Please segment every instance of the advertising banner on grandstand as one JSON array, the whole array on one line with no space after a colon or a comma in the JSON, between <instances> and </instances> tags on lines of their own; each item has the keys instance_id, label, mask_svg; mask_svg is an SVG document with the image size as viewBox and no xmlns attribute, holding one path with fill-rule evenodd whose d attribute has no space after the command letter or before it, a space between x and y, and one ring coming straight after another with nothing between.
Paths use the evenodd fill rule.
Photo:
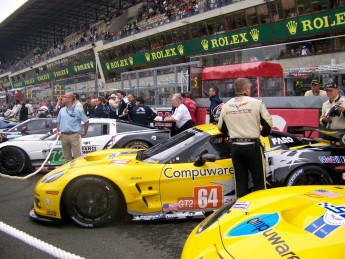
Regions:
<instances>
[{"instance_id":1,"label":"advertising banner on grandstand","mask_svg":"<svg viewBox=\"0 0 345 259\"><path fill-rule=\"evenodd\" d=\"M301 36L308 34L313 34L331 29L336 29L345 28L345 7L336 9L332 9L328 12L322 12L284 20L278 21L257 26L250 27L225 33L174 44L161 48L143 52L113 60L106 61L102 61L102 69L106 72L128 67L140 65L176 58L192 56L192 55L225 49L241 47L248 45Z\"/></svg>"},{"instance_id":2,"label":"advertising banner on grandstand","mask_svg":"<svg viewBox=\"0 0 345 259\"><path fill-rule=\"evenodd\" d=\"M90 60L92 61L88 61L71 66L49 73L43 74L24 80L18 81L13 83L14 88L28 86L45 82L47 82L58 79L71 76L73 75L80 74L87 72L94 71L95 69L95 61Z\"/></svg>"}]
</instances>

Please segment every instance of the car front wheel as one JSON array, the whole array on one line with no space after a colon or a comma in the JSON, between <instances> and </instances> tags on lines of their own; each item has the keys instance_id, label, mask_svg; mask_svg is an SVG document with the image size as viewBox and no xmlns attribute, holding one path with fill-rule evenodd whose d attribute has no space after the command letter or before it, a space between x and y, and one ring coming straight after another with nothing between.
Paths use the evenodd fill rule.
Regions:
<instances>
[{"instance_id":1,"label":"car front wheel","mask_svg":"<svg viewBox=\"0 0 345 259\"><path fill-rule=\"evenodd\" d=\"M303 167L298 169L293 172L289 177L287 181L287 186L306 185L329 185L333 183L333 181L328 172L324 169L320 167L316 166L305 166Z\"/></svg>"},{"instance_id":2,"label":"car front wheel","mask_svg":"<svg viewBox=\"0 0 345 259\"><path fill-rule=\"evenodd\" d=\"M114 220L116 216L120 214L119 211L121 208L121 199L118 191L107 181L101 178L89 176L91 177L86 177L80 178L73 182L71 184L68 188L64 197L64 203L66 212L70 219L81 227L92 228L103 226Z\"/></svg>"},{"instance_id":3,"label":"car front wheel","mask_svg":"<svg viewBox=\"0 0 345 259\"><path fill-rule=\"evenodd\" d=\"M17 147L13 147L9 146L5 147L0 150L0 170L3 174L12 175L18 175L22 173L27 172L30 168L30 160L26 153L21 149Z\"/></svg>"}]
</instances>

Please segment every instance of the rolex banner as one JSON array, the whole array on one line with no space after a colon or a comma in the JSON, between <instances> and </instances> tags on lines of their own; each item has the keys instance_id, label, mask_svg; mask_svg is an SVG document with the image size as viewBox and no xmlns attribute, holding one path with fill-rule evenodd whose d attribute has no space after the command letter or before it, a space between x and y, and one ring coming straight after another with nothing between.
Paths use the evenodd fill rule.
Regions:
<instances>
[{"instance_id":1,"label":"rolex banner","mask_svg":"<svg viewBox=\"0 0 345 259\"><path fill-rule=\"evenodd\" d=\"M28 79L15 82L13 82L13 87L15 88L33 85L51 81L65 77L68 77L72 75L79 74L80 74L91 71L95 71L95 61L90 60L92 61L88 61L75 65L71 66L52 72L36 76ZM6 87L4 84L1 86Z\"/></svg>"},{"instance_id":2,"label":"rolex banner","mask_svg":"<svg viewBox=\"0 0 345 259\"><path fill-rule=\"evenodd\" d=\"M324 12L317 13L270 23L258 26L255 26L239 30L235 30L230 32L184 42L153 50L140 53L114 60L102 62L103 71L113 71L117 69L122 68L145 64L158 61L187 56L225 49L230 49L258 43L263 43L276 40L287 39L304 35L314 34L332 29L345 29L345 8L339 8Z\"/></svg>"}]
</instances>

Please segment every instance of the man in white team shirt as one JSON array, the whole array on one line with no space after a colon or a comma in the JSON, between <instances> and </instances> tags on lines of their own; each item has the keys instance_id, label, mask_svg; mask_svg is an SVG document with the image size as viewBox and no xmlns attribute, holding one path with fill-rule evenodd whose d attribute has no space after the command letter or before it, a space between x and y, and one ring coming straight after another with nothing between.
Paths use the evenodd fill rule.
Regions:
<instances>
[{"instance_id":1,"label":"man in white team shirt","mask_svg":"<svg viewBox=\"0 0 345 259\"><path fill-rule=\"evenodd\" d=\"M171 122L175 122L176 124L175 131L174 129L171 133L172 136L177 134L185 130L194 126L196 126L195 125L187 108L182 102L182 98L181 94L177 93L172 96L171 103L173 107L175 107L174 113L169 117L167 117L163 120L166 121Z\"/></svg>"}]
</instances>

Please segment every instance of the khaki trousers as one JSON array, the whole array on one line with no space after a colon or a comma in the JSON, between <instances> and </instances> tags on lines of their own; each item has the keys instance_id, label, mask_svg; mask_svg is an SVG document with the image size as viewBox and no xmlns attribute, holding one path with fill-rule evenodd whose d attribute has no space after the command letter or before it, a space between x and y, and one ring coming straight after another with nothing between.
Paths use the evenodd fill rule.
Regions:
<instances>
[{"instance_id":1,"label":"khaki trousers","mask_svg":"<svg viewBox=\"0 0 345 259\"><path fill-rule=\"evenodd\" d=\"M74 159L80 157L81 155L81 137L79 133L73 133L68 135L66 134L61 134L60 136L62 147L63 152L66 162L67 162L71 161L74 156ZM73 151L73 155L72 157L72 153Z\"/></svg>"}]
</instances>

